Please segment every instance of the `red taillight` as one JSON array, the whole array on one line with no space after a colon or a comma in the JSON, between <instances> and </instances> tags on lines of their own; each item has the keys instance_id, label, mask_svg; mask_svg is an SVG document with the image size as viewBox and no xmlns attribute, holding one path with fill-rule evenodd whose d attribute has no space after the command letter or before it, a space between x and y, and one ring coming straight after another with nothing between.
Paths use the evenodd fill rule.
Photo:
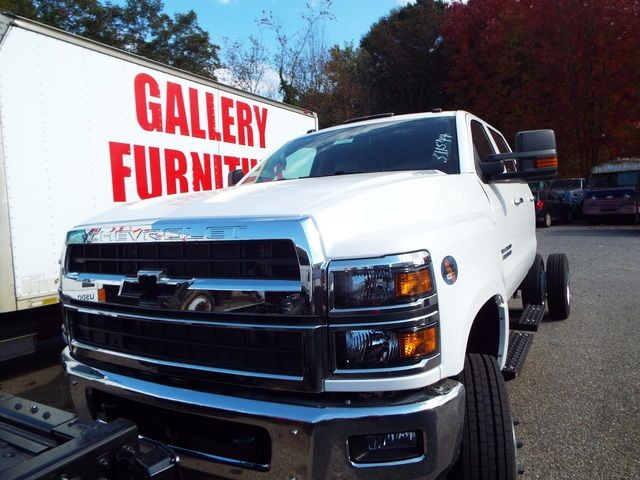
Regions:
<instances>
[{"instance_id":1,"label":"red taillight","mask_svg":"<svg viewBox=\"0 0 640 480\"><path fill-rule=\"evenodd\" d=\"M536 210L542 210L544 207L544 201L540 200L538 200L537 202L536 200L535 206Z\"/></svg>"}]
</instances>

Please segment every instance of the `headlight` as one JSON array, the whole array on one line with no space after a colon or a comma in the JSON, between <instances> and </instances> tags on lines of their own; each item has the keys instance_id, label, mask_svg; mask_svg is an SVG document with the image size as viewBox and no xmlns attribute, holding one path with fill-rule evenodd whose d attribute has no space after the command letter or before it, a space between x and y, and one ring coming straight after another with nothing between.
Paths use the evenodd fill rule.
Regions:
<instances>
[{"instance_id":1,"label":"headlight","mask_svg":"<svg viewBox=\"0 0 640 480\"><path fill-rule=\"evenodd\" d=\"M430 326L398 330L368 329L341 331L336 333L336 350L337 368L342 369L361 369L399 367L407 365L413 365L422 359L433 355L438 352L438 336L437 325L428 325Z\"/></svg>"},{"instance_id":2,"label":"headlight","mask_svg":"<svg viewBox=\"0 0 640 480\"><path fill-rule=\"evenodd\" d=\"M349 309L374 309L378 307L388 307L410 303L433 293L434 287L428 252L423 251L371 259L367 259L348 261L335 261L330 263L330 277L331 287L330 302L332 310Z\"/></svg>"}]
</instances>

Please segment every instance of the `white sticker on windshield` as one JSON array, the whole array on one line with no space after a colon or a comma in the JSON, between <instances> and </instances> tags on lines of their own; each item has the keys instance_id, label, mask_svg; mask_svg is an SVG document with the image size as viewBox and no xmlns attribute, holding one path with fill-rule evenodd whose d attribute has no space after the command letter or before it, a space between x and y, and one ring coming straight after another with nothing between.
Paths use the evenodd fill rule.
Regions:
<instances>
[{"instance_id":1,"label":"white sticker on windshield","mask_svg":"<svg viewBox=\"0 0 640 480\"><path fill-rule=\"evenodd\" d=\"M439 135L435 142L435 147L433 153L433 157L438 161L443 163L447 163L448 159L451 142L453 137L448 134L444 133Z\"/></svg>"}]
</instances>

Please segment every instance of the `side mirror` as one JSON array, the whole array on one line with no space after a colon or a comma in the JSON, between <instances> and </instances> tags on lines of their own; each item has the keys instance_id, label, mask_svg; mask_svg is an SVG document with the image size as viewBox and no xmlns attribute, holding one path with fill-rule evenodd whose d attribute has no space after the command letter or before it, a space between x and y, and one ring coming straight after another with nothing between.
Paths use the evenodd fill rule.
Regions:
<instances>
[{"instance_id":1,"label":"side mirror","mask_svg":"<svg viewBox=\"0 0 640 480\"><path fill-rule=\"evenodd\" d=\"M489 180L501 180L515 178L531 180L555 178L558 165L555 136L553 129L518 132L515 137L515 152L489 155L480 167L483 173Z\"/></svg>"},{"instance_id":2,"label":"side mirror","mask_svg":"<svg viewBox=\"0 0 640 480\"><path fill-rule=\"evenodd\" d=\"M244 173L242 169L237 169L228 173L228 186L233 186L237 185L244 176Z\"/></svg>"}]
</instances>

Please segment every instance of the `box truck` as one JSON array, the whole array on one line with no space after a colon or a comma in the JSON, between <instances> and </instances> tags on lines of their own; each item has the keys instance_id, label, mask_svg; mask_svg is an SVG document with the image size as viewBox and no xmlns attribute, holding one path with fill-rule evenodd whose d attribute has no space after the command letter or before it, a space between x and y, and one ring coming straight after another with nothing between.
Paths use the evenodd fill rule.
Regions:
<instances>
[{"instance_id":1,"label":"box truck","mask_svg":"<svg viewBox=\"0 0 640 480\"><path fill-rule=\"evenodd\" d=\"M214 190L226 186L228 173L240 169L248 172L267 152L294 137L317 128L317 117L314 113L242 91L69 33L12 15L0 14L0 361L34 349L34 324L43 315L25 310L57 303L60 254L65 231L85 218L120 203L131 202L130 209L164 196L175 196L177 204L181 193Z\"/></svg>"}]
</instances>

